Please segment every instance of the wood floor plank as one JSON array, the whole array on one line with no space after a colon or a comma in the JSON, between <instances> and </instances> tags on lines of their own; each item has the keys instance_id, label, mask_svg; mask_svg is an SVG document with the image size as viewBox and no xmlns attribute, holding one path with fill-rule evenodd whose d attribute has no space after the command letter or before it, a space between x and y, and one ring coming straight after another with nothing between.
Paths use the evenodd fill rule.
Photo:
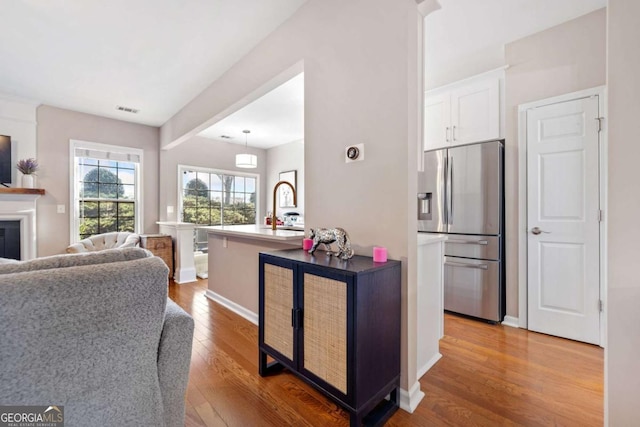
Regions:
<instances>
[{"instance_id":1,"label":"wood floor plank","mask_svg":"<svg viewBox=\"0 0 640 427\"><path fill-rule=\"evenodd\" d=\"M203 419L202 419L187 399L185 407L185 427L198 427L206 425Z\"/></svg>"},{"instance_id":2,"label":"wood floor plank","mask_svg":"<svg viewBox=\"0 0 640 427\"><path fill-rule=\"evenodd\" d=\"M419 380L425 396L412 415L400 410L387 422L390 426L601 426L603 422L603 350L599 347L499 325L492 325L452 315L445 315L445 336L440 343L441 360ZM195 327L189 384L187 389L185 426L349 426L348 415L344 410L288 371L262 378L258 374L257 326L205 297L208 281L200 280L194 283L180 285L170 282L169 296L194 317Z\"/></svg>"},{"instance_id":3,"label":"wood floor plank","mask_svg":"<svg viewBox=\"0 0 640 427\"><path fill-rule=\"evenodd\" d=\"M227 425L217 413L211 406L208 402L205 402L195 407L195 410L198 414L202 420L204 424L208 427L227 427Z\"/></svg>"}]
</instances>

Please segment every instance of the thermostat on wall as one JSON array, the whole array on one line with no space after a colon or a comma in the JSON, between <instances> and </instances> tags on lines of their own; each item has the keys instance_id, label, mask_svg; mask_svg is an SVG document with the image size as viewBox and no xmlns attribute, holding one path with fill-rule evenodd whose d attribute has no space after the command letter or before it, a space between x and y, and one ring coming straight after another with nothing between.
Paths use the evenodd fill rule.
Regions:
<instances>
[{"instance_id":1,"label":"thermostat on wall","mask_svg":"<svg viewBox=\"0 0 640 427\"><path fill-rule=\"evenodd\" d=\"M347 163L364 160L364 144L355 144L357 145L347 146L345 149L345 162Z\"/></svg>"}]
</instances>

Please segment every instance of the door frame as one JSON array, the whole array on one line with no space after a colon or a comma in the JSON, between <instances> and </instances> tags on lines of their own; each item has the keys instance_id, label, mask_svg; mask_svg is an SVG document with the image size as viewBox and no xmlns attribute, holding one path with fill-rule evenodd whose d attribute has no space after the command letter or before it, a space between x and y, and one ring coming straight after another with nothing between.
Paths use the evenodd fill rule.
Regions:
<instances>
[{"instance_id":1,"label":"door frame","mask_svg":"<svg viewBox=\"0 0 640 427\"><path fill-rule=\"evenodd\" d=\"M518 241L518 327L528 329L528 299L527 295L528 285L528 264L527 241L528 236L527 221L527 110L548 105L594 96L598 96L599 109L601 120L601 129L599 141L599 200L600 208L604 214L600 226L600 297L604 308L600 312L600 345L603 349L606 345L606 334L607 260L607 186L608 138L606 100L607 90L605 85L518 105L518 215L517 219Z\"/></svg>"}]
</instances>

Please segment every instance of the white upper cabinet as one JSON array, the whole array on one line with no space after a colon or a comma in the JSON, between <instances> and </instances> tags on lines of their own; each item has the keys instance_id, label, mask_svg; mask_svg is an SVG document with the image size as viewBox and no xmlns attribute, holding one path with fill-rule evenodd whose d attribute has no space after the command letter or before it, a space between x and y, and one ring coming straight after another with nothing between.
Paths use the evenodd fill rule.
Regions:
<instances>
[{"instance_id":1,"label":"white upper cabinet","mask_svg":"<svg viewBox=\"0 0 640 427\"><path fill-rule=\"evenodd\" d=\"M450 141L451 126L450 122L451 102L450 92L433 95L425 98L425 106L424 113L425 117L424 124L424 132L425 150L446 146L448 146Z\"/></svg>"},{"instance_id":2,"label":"white upper cabinet","mask_svg":"<svg viewBox=\"0 0 640 427\"><path fill-rule=\"evenodd\" d=\"M499 80L491 80L469 85L451 92L451 113L452 135L452 145L474 142L497 138L500 136L499 103Z\"/></svg>"},{"instance_id":3,"label":"white upper cabinet","mask_svg":"<svg viewBox=\"0 0 640 427\"><path fill-rule=\"evenodd\" d=\"M461 83L453 84L443 88L430 91L425 94L424 123L424 150L428 150L500 138L502 134L501 127L500 78L493 75L489 77L468 79Z\"/></svg>"}]
</instances>

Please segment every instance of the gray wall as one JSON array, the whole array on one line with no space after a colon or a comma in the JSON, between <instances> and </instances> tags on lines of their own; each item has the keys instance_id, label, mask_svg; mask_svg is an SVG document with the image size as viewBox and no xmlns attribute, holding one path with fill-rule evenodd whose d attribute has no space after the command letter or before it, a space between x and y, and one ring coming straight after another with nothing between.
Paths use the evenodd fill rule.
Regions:
<instances>
[{"instance_id":1,"label":"gray wall","mask_svg":"<svg viewBox=\"0 0 640 427\"><path fill-rule=\"evenodd\" d=\"M64 252L70 241L70 213L74 210L70 203L70 148L69 143L71 139L144 149L143 179L144 203L143 233L157 233L156 223L158 216L158 194L159 128L120 121L43 105L37 108L37 158L41 167L37 179L37 186L46 190L46 194L38 200L37 218L38 256L45 256ZM60 204L65 205L66 214L58 214L56 208Z\"/></svg>"},{"instance_id":2,"label":"gray wall","mask_svg":"<svg viewBox=\"0 0 640 427\"><path fill-rule=\"evenodd\" d=\"M160 151L160 194L159 203L160 209L159 216L161 221L176 221L180 219L177 203L178 197L178 183L177 179L178 165L194 166L235 172L256 174L260 175L259 182L258 218L266 211L265 196L266 151L249 147L249 152L257 156L258 167L254 169L244 169L235 167L235 155L246 152L244 145L234 144L201 137L194 137L174 148ZM173 214L167 213L167 206L174 206Z\"/></svg>"},{"instance_id":3,"label":"gray wall","mask_svg":"<svg viewBox=\"0 0 640 427\"><path fill-rule=\"evenodd\" d=\"M305 185L304 160L304 141L301 140L268 149L267 152L267 161L266 192L265 196L266 202L266 211L272 210L273 204L273 189L275 185L279 180L279 173L284 171L297 170L297 179L296 190L298 203L296 208L278 208L278 200L276 200L276 211L279 216L286 212L295 211L304 216Z\"/></svg>"},{"instance_id":4,"label":"gray wall","mask_svg":"<svg viewBox=\"0 0 640 427\"><path fill-rule=\"evenodd\" d=\"M510 65L506 72L505 84L506 96L505 198L506 202L507 315L518 318L518 214L518 105L605 84L606 44L606 9L601 9L560 25L505 45L506 63Z\"/></svg>"},{"instance_id":5,"label":"gray wall","mask_svg":"<svg viewBox=\"0 0 640 427\"><path fill-rule=\"evenodd\" d=\"M413 385L416 378L407 378L407 372L415 372L415 312L405 304L415 301L415 282L408 282L408 260L416 257L416 163L419 97L418 57L420 21L415 0L309 0L288 20L166 123L161 130L161 147L178 144L190 133L201 129L211 118L223 116L235 103L276 80L280 83L300 72L299 68L285 76L286 71L303 61L305 77L305 227L343 227L349 232L358 253L370 255L372 245L387 246L390 258L403 260L404 317L403 322L403 388ZM366 161L348 164L344 162L344 147L356 143L365 143Z\"/></svg>"},{"instance_id":6,"label":"gray wall","mask_svg":"<svg viewBox=\"0 0 640 427\"><path fill-rule=\"evenodd\" d=\"M640 145L638 141L640 130L640 36L638 21L640 14L640 3L636 0L609 0L608 15L608 117L607 123L609 141L608 148L608 263L607 328L608 340L605 350L605 403L605 415L610 426L638 425L638 398L640 394L640 313L638 306L640 300L640 280L638 276L640 229L638 222L640 215L640 200L638 196Z\"/></svg>"}]
</instances>

